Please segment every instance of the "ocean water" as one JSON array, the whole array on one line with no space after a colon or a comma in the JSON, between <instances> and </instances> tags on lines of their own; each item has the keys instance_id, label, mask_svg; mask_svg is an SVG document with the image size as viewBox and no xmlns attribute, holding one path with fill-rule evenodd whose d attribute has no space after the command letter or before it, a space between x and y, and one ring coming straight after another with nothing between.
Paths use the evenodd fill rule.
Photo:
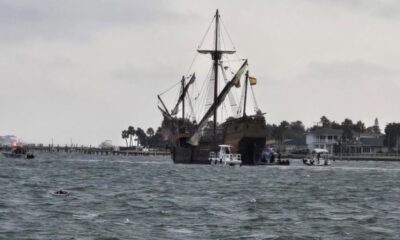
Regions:
<instances>
[{"instance_id":1,"label":"ocean water","mask_svg":"<svg viewBox=\"0 0 400 240\"><path fill-rule=\"evenodd\" d=\"M400 162L334 162L333 167L306 167L299 161L292 161L291 166L227 167L218 167L206 165L175 165L169 157L128 157L58 154L40 154L34 160L0 158L0 239L400 239ZM51 193L61 189L69 192L69 196L56 196Z\"/></svg>"}]
</instances>

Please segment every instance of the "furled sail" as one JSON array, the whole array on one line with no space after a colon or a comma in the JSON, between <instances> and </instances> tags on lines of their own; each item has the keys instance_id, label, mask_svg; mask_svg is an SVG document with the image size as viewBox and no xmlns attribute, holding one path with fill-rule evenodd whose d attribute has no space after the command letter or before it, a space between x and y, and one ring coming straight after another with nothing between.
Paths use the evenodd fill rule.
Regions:
<instances>
[{"instance_id":1,"label":"furled sail","mask_svg":"<svg viewBox=\"0 0 400 240\"><path fill-rule=\"evenodd\" d=\"M228 82L218 96L216 100L207 111L201 120L196 128L195 132L189 140L188 143L192 145L197 146L199 142L200 138L200 132L201 130L205 125L207 121L213 114L215 109L219 107L222 103L230 91L233 86L240 86L240 79L244 72L247 66L247 61L246 59L240 68L234 76L231 81Z\"/></svg>"},{"instance_id":2,"label":"furled sail","mask_svg":"<svg viewBox=\"0 0 400 240\"><path fill-rule=\"evenodd\" d=\"M171 114L169 112L160 96L161 95L157 95L157 96L159 100L160 103L161 101L162 109L159 105L158 107L164 117L169 118L169 119L172 118Z\"/></svg>"},{"instance_id":3,"label":"furled sail","mask_svg":"<svg viewBox=\"0 0 400 240\"><path fill-rule=\"evenodd\" d=\"M193 84L196 78L195 75L195 73L193 73L189 81L183 89L182 88L181 94L179 98L177 103L171 113L171 115L176 115L178 113L179 105L185 98L185 97L190 85Z\"/></svg>"},{"instance_id":4,"label":"furled sail","mask_svg":"<svg viewBox=\"0 0 400 240\"><path fill-rule=\"evenodd\" d=\"M211 70L210 78L207 87L206 97L205 102L205 108L203 109L207 109L213 104L214 100L214 96L215 80L215 75L213 67Z\"/></svg>"},{"instance_id":5,"label":"furled sail","mask_svg":"<svg viewBox=\"0 0 400 240\"><path fill-rule=\"evenodd\" d=\"M244 72L246 68L247 64L247 58L241 67L235 75L231 81L233 85L237 88L241 87L240 86L240 79Z\"/></svg>"},{"instance_id":6,"label":"furled sail","mask_svg":"<svg viewBox=\"0 0 400 240\"><path fill-rule=\"evenodd\" d=\"M234 97L231 91L230 93L229 91L228 96L228 97L232 111L235 115L235 118L237 115L239 110L239 106L238 106ZM228 79L227 79L224 67L223 67L221 63L220 67L221 65L221 71L226 85L228 83Z\"/></svg>"},{"instance_id":7,"label":"furled sail","mask_svg":"<svg viewBox=\"0 0 400 240\"><path fill-rule=\"evenodd\" d=\"M158 107L158 108L161 112L164 118L171 119L172 119L172 116L159 106Z\"/></svg>"}]
</instances>

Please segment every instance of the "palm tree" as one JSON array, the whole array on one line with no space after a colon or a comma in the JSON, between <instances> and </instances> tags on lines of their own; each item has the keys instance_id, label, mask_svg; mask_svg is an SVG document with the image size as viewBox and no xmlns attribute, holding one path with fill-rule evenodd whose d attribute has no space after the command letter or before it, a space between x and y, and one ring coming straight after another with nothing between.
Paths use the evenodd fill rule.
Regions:
<instances>
[{"instance_id":1,"label":"palm tree","mask_svg":"<svg viewBox=\"0 0 400 240\"><path fill-rule=\"evenodd\" d=\"M154 135L154 131L153 128L149 127L146 132L148 136L149 134L150 137Z\"/></svg>"},{"instance_id":2,"label":"palm tree","mask_svg":"<svg viewBox=\"0 0 400 240\"><path fill-rule=\"evenodd\" d=\"M129 126L127 131L129 135L130 141L130 147L132 147L132 139L136 132L133 126Z\"/></svg>"},{"instance_id":3,"label":"palm tree","mask_svg":"<svg viewBox=\"0 0 400 240\"><path fill-rule=\"evenodd\" d=\"M321 121L323 127L329 127L327 128L331 127L331 122L326 116L322 116L320 120L320 123Z\"/></svg>"},{"instance_id":4,"label":"palm tree","mask_svg":"<svg viewBox=\"0 0 400 240\"><path fill-rule=\"evenodd\" d=\"M123 130L121 135L124 140L126 141L126 145L128 148L128 143L127 139L129 138L129 134L127 130Z\"/></svg>"},{"instance_id":5,"label":"palm tree","mask_svg":"<svg viewBox=\"0 0 400 240\"><path fill-rule=\"evenodd\" d=\"M146 144L147 137L144 131L145 130L143 130L140 128L139 127L136 131L136 133L139 143L138 141L139 145L145 146Z\"/></svg>"}]
</instances>

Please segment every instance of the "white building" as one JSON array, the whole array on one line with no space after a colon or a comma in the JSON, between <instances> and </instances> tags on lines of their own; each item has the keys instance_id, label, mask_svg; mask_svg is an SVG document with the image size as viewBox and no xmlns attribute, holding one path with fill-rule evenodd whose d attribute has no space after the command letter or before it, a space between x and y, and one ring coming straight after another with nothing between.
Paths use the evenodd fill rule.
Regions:
<instances>
[{"instance_id":1,"label":"white building","mask_svg":"<svg viewBox=\"0 0 400 240\"><path fill-rule=\"evenodd\" d=\"M358 133L353 131L353 139L349 142L346 143L345 149L343 149L344 153L348 153L367 154L385 152L388 150L384 146L383 142L384 136L380 135L368 133ZM334 145L339 143L342 136L343 131L336 129L320 127L313 130L307 133L306 138L306 142L309 152L316 148L324 149L328 150L330 154L334 153Z\"/></svg>"},{"instance_id":2,"label":"white building","mask_svg":"<svg viewBox=\"0 0 400 240\"><path fill-rule=\"evenodd\" d=\"M325 149L329 151L332 154L334 150L334 145L338 143L342 136L343 131L341 130L321 127L313 130L307 133L306 138L306 143L308 148L310 152L314 149L316 148Z\"/></svg>"}]
</instances>

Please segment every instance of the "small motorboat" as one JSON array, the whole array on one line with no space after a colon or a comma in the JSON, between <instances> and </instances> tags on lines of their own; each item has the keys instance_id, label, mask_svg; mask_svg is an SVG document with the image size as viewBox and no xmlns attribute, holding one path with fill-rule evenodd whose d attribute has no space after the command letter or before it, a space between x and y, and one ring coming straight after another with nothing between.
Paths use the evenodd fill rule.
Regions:
<instances>
[{"instance_id":1,"label":"small motorboat","mask_svg":"<svg viewBox=\"0 0 400 240\"><path fill-rule=\"evenodd\" d=\"M261 161L257 164L260 165L290 165L290 161L288 160L281 159L281 155L279 150L277 154L272 148L266 147L263 151L261 157Z\"/></svg>"},{"instance_id":2,"label":"small motorboat","mask_svg":"<svg viewBox=\"0 0 400 240\"><path fill-rule=\"evenodd\" d=\"M10 151L6 151L0 152L7 158L20 158L33 159L34 157L35 156L31 153L28 153L27 149L24 148L20 146L16 146L18 147L13 147Z\"/></svg>"},{"instance_id":3,"label":"small motorboat","mask_svg":"<svg viewBox=\"0 0 400 240\"><path fill-rule=\"evenodd\" d=\"M303 164L309 166L330 166L331 164L329 153L326 149L315 149L310 153L312 154L308 156L303 159Z\"/></svg>"},{"instance_id":4,"label":"small motorboat","mask_svg":"<svg viewBox=\"0 0 400 240\"><path fill-rule=\"evenodd\" d=\"M233 154L231 151L231 146L229 145L219 145L219 151L217 154L214 152L210 152L209 158L210 164L215 165L219 165L236 166L236 165L240 166L242 165L241 156L240 154Z\"/></svg>"},{"instance_id":5,"label":"small motorboat","mask_svg":"<svg viewBox=\"0 0 400 240\"><path fill-rule=\"evenodd\" d=\"M290 162L287 158L286 160L284 159L280 160L279 160L272 162L268 161L264 161L258 164L259 165L269 165L267 166L273 165L288 166L290 165Z\"/></svg>"}]
</instances>

